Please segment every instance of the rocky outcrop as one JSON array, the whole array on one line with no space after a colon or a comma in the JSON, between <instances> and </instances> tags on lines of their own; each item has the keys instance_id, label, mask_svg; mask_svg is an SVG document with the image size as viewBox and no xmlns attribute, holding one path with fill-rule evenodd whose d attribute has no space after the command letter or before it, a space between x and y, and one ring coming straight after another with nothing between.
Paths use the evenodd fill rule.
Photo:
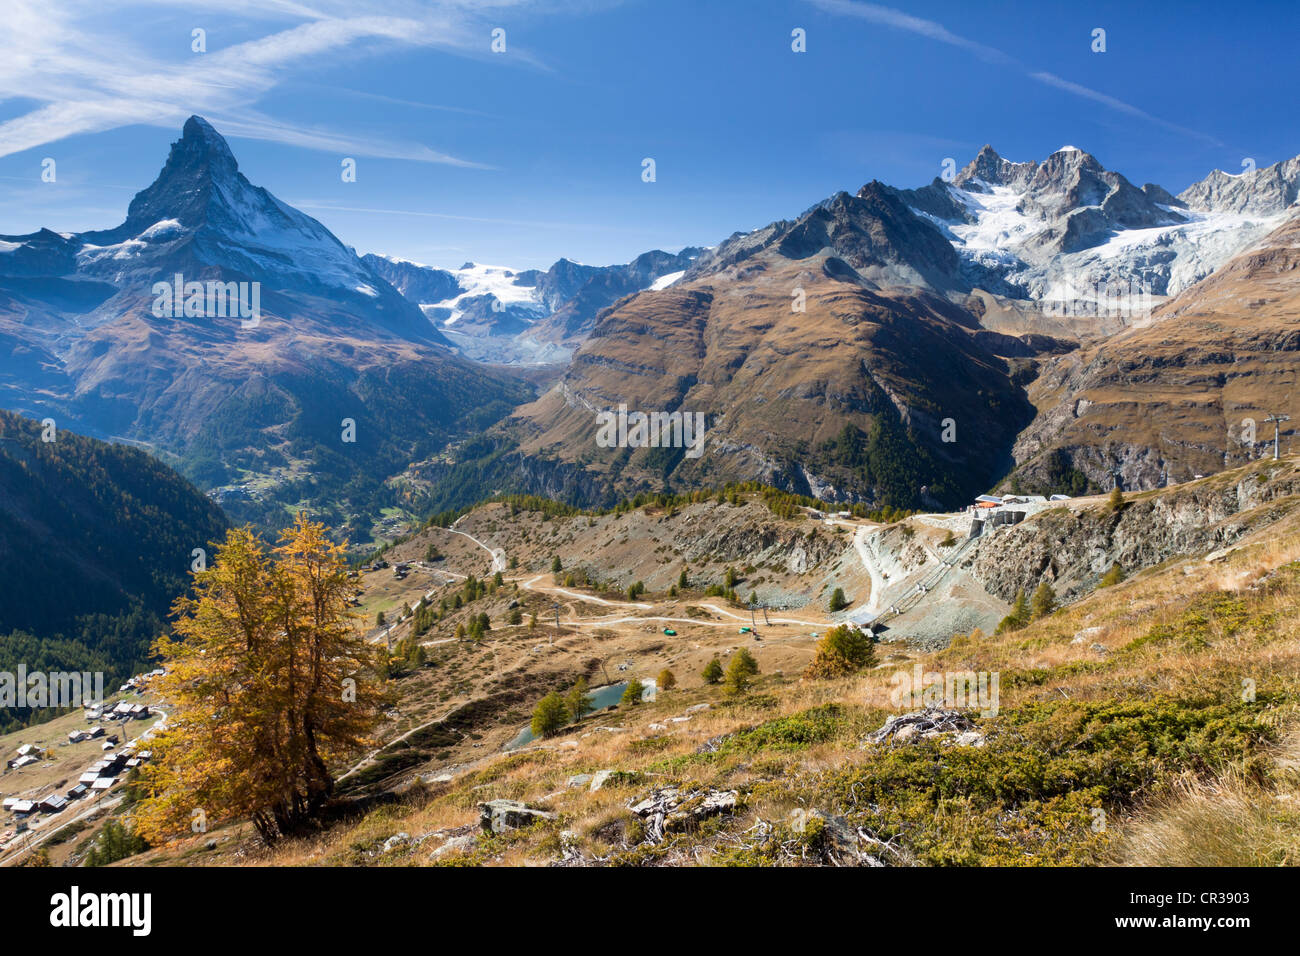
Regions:
<instances>
[{"instance_id":1,"label":"rocky outcrop","mask_svg":"<svg viewBox=\"0 0 1300 956\"><path fill-rule=\"evenodd\" d=\"M715 249L702 254L685 276L687 281L713 275L764 254L788 260L806 260L819 253L828 253L863 277L943 291L956 286L959 260L951 245L931 222L915 214L904 200L904 194L875 180L862 187L855 196L841 191L812 207L793 221L780 221L753 232L732 236Z\"/></svg>"},{"instance_id":2,"label":"rocky outcrop","mask_svg":"<svg viewBox=\"0 0 1300 956\"><path fill-rule=\"evenodd\" d=\"M537 823L556 820L557 814L532 808L521 802L503 799L497 799L480 804L480 826L486 833L499 834L511 829L531 826Z\"/></svg>"},{"instance_id":3,"label":"rocky outcrop","mask_svg":"<svg viewBox=\"0 0 1300 956\"><path fill-rule=\"evenodd\" d=\"M982 192L989 186L1004 186L1019 190L1026 190L1039 168L1038 162L1011 162L1001 157L990 144L985 144L974 159L958 172L953 181L954 186L971 191Z\"/></svg>"},{"instance_id":4,"label":"rocky outcrop","mask_svg":"<svg viewBox=\"0 0 1300 956\"><path fill-rule=\"evenodd\" d=\"M1095 586L1097 579L1117 563L1129 574L1178 556L1202 553L1230 545L1251 530L1282 516L1287 499L1300 494L1300 471L1291 462L1274 471L1268 464L1247 473L1235 481L1208 479L1153 496L1130 501L1116 514L1102 504L1090 509L1058 508L1044 511L1026 521L990 532L970 558L968 569L987 591L1010 603L1019 590L1030 594L1042 580L1053 584L1059 598L1068 599Z\"/></svg>"},{"instance_id":5,"label":"rocky outcrop","mask_svg":"<svg viewBox=\"0 0 1300 956\"><path fill-rule=\"evenodd\" d=\"M774 524L714 522L702 527L695 525L683 528L673 537L674 548L691 560L740 561L756 565L778 563L798 569L797 573L806 573L809 568L817 567L838 557L843 551L843 541L832 534L815 527L805 532Z\"/></svg>"}]
</instances>

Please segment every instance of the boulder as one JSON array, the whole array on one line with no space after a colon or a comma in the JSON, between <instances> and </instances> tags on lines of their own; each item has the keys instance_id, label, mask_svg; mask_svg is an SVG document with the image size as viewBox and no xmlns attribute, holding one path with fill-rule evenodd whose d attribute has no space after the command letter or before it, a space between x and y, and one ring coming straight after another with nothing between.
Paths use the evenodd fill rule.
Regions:
<instances>
[{"instance_id":1,"label":"boulder","mask_svg":"<svg viewBox=\"0 0 1300 956\"><path fill-rule=\"evenodd\" d=\"M1104 632L1104 628L1099 626L1095 626L1082 629L1075 634L1071 640L1071 644L1079 644L1083 643L1090 638L1098 636Z\"/></svg>"},{"instance_id":2,"label":"boulder","mask_svg":"<svg viewBox=\"0 0 1300 956\"><path fill-rule=\"evenodd\" d=\"M450 838L430 854L432 859L437 859L448 853L468 851L476 844L476 837L470 833Z\"/></svg>"},{"instance_id":3,"label":"boulder","mask_svg":"<svg viewBox=\"0 0 1300 956\"><path fill-rule=\"evenodd\" d=\"M479 805L481 814L480 825L486 833L499 834L507 830L530 826L539 822L556 820L557 814L532 808L521 802L501 799L486 802Z\"/></svg>"}]
</instances>

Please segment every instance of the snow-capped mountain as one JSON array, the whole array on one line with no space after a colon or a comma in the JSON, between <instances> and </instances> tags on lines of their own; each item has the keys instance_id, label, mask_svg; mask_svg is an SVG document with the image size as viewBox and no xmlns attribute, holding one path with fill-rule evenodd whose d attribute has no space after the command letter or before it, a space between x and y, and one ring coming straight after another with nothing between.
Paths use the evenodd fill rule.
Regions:
<instances>
[{"instance_id":1,"label":"snow-capped mountain","mask_svg":"<svg viewBox=\"0 0 1300 956\"><path fill-rule=\"evenodd\" d=\"M518 410L496 428L527 456L569 468L568 480L591 482L612 498L667 481L679 488L755 479L798 492L915 507L958 501L1008 475L1008 461L1024 466L1024 485L1048 491L1080 476L1098 486L1119 466L1135 486L1150 487L1165 455L1177 455L1180 474L1208 471L1208 462L1223 457L1231 426L1295 372L1294 320L1273 303L1292 294L1296 186L1300 159L1232 178L1218 172L1176 196L1156 184L1136 186L1082 150L1066 146L1039 162L1009 162L988 146L951 178L908 191L872 181L855 193L838 192L791 219L733 235L698 258L668 289L647 289L602 311L560 380L537 401ZM700 410L710 421L710 455L698 461L591 451L590 411L619 406ZM1201 298L1222 269L1249 276L1213 301ZM953 442L942 437L945 417L979 439ZM1175 310L1200 322L1193 335L1171 323Z\"/></svg>"},{"instance_id":2,"label":"snow-capped mountain","mask_svg":"<svg viewBox=\"0 0 1300 956\"><path fill-rule=\"evenodd\" d=\"M1195 283L1272 231L1294 210L1300 178L1300 157L1234 177L1217 171L1175 196L1155 183L1137 187L1083 150L1067 145L1041 161L1010 162L987 145L949 181L939 178L919 189L900 189L872 181L855 194L837 193L796 217L732 236L697 260L684 277L691 280L723 272L754 258L800 261L824 250L834 255L835 267L877 288L923 288L963 303L972 293L991 294L1018 315L1070 316L1072 322L1048 330L1082 333L1090 317L1107 316L1093 331L1108 332Z\"/></svg>"},{"instance_id":3,"label":"snow-capped mountain","mask_svg":"<svg viewBox=\"0 0 1300 956\"><path fill-rule=\"evenodd\" d=\"M362 260L410 300L468 356L496 361L535 363L561 361L570 353L568 347L585 335L598 312L623 297L650 288L664 288L683 275L702 250L688 247L675 254L656 250L642 254L629 263L594 267L562 258L546 270L522 270L470 262L455 270L443 270L400 259L368 254Z\"/></svg>"},{"instance_id":4,"label":"snow-capped mountain","mask_svg":"<svg viewBox=\"0 0 1300 956\"><path fill-rule=\"evenodd\" d=\"M529 395L529 390L459 356L423 313L326 227L246 180L221 134L198 116L189 118L156 180L133 198L124 223L109 230L64 235L45 230L26 236L0 236L0 405L91 434L127 438L177 454L191 475L206 485L221 484L239 474L316 468L322 486L356 477L373 487L409 463L469 434ZM235 293L258 313L251 319L233 311ZM363 510L374 503L359 491L353 507ZM340 439L345 420L353 423L352 441Z\"/></svg>"},{"instance_id":5,"label":"snow-capped mountain","mask_svg":"<svg viewBox=\"0 0 1300 956\"><path fill-rule=\"evenodd\" d=\"M181 274L186 281L220 280L259 282L262 295L297 294L328 297L375 331L440 342L440 337L399 294L317 220L285 204L263 188L252 185L242 173L225 140L201 116L188 119L158 178L131 200L125 221L114 229L62 235L43 230L29 236L0 236L0 275L57 277L70 281L107 283L119 301L150 297L153 284ZM94 317L95 322L112 320L114 302Z\"/></svg>"},{"instance_id":6,"label":"snow-capped mountain","mask_svg":"<svg viewBox=\"0 0 1300 956\"><path fill-rule=\"evenodd\" d=\"M1162 297L1178 293L1269 233L1287 216L1300 180L1300 160L1291 160L1235 177L1216 171L1176 197L1158 185L1147 184L1139 189L1120 174L1104 168L1093 156L1074 147L1063 147L1041 162L1010 163L987 146L949 182L938 179L918 190L899 191L912 210L936 226L958 251L967 285L1015 298L1033 300L1054 307L1068 298L1083 300L1117 293Z\"/></svg>"}]
</instances>

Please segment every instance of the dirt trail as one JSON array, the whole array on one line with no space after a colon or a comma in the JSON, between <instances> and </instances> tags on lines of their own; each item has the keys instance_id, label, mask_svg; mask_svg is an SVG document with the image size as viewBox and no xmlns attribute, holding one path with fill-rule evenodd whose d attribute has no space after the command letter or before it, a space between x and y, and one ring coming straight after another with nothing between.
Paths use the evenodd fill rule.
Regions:
<instances>
[{"instance_id":1,"label":"dirt trail","mask_svg":"<svg viewBox=\"0 0 1300 956\"><path fill-rule=\"evenodd\" d=\"M536 583L547 575L541 574L521 583L524 589L537 592L561 594L571 599L578 600L603 606L633 608L643 610L649 610L653 608L652 604L641 602L631 602L615 601L564 589L557 586L537 586Z\"/></svg>"},{"instance_id":2,"label":"dirt trail","mask_svg":"<svg viewBox=\"0 0 1300 956\"><path fill-rule=\"evenodd\" d=\"M454 524L446 530L452 533L464 536L488 552L492 560L489 573L493 573L506 570L507 562L505 551L499 548L494 549L477 538L465 532L457 530Z\"/></svg>"},{"instance_id":3,"label":"dirt trail","mask_svg":"<svg viewBox=\"0 0 1300 956\"><path fill-rule=\"evenodd\" d=\"M653 610L655 606L650 603L614 601L557 587L536 584L546 575L538 575L522 583L525 589L540 593L557 593L574 600L610 607L629 608L639 610ZM659 616L633 616L613 618L607 616L596 618L578 618L572 615L565 623L577 626L602 626L621 623L634 623L640 621L661 621L700 624L706 626L734 626L729 622L713 622L690 618ZM750 618L710 603L697 605L719 615L730 618L734 621L747 622ZM826 621L810 621L801 619L769 617L769 621L774 624L789 624L801 626L824 627Z\"/></svg>"},{"instance_id":4,"label":"dirt trail","mask_svg":"<svg viewBox=\"0 0 1300 956\"><path fill-rule=\"evenodd\" d=\"M851 617L856 620L859 615L868 620L875 617L881 610L885 588L884 579L873 554L867 543L867 537L880 529L872 527L860 526L854 534L853 545L871 581L871 589L869 599L865 606L856 610Z\"/></svg>"}]
</instances>

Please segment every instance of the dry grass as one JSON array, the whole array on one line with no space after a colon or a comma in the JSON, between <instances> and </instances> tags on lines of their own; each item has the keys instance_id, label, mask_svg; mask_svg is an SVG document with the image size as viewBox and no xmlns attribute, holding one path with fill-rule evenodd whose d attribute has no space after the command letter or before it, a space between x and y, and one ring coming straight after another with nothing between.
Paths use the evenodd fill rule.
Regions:
<instances>
[{"instance_id":1,"label":"dry grass","mask_svg":"<svg viewBox=\"0 0 1300 956\"><path fill-rule=\"evenodd\" d=\"M1178 866L1215 867L1300 866L1300 791L1293 784L1270 792L1233 774L1208 782L1192 780L1184 782L1171 794L1153 803L1124 826L1112 849L1111 861L1121 866Z\"/></svg>"}]
</instances>

